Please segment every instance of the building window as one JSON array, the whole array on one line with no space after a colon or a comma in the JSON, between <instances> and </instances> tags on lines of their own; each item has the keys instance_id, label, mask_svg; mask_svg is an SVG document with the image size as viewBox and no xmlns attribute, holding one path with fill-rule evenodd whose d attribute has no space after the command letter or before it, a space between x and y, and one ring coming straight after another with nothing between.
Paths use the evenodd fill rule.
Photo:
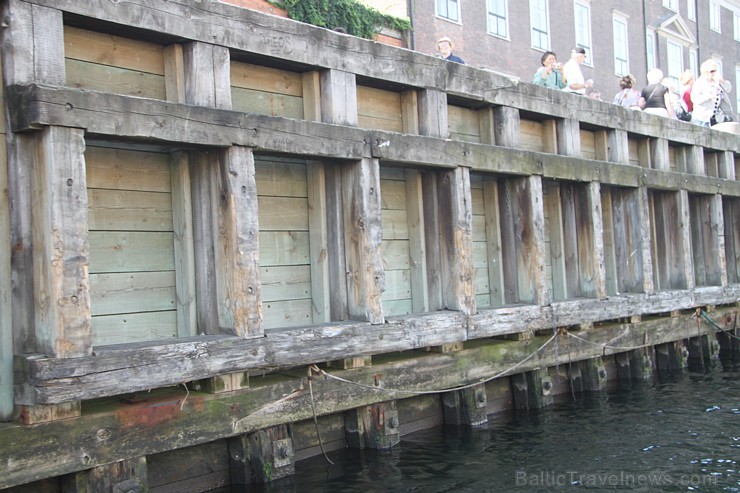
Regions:
<instances>
[{"instance_id":1,"label":"building window","mask_svg":"<svg viewBox=\"0 0 740 493\"><path fill-rule=\"evenodd\" d=\"M697 52L694 50L690 50L689 53L689 68L696 78L698 75L698 62L697 64L698 59Z\"/></svg>"},{"instance_id":2,"label":"building window","mask_svg":"<svg viewBox=\"0 0 740 493\"><path fill-rule=\"evenodd\" d=\"M550 50L549 25L548 0L530 0L531 41L532 47L543 50Z\"/></svg>"},{"instance_id":3,"label":"building window","mask_svg":"<svg viewBox=\"0 0 740 493\"><path fill-rule=\"evenodd\" d=\"M677 13L679 9L678 4L678 0L663 0L663 6Z\"/></svg>"},{"instance_id":4,"label":"building window","mask_svg":"<svg viewBox=\"0 0 740 493\"><path fill-rule=\"evenodd\" d=\"M487 0L487 5L488 13L487 17L488 27L488 32L491 34L508 39L509 35L508 30L508 0Z\"/></svg>"},{"instance_id":5,"label":"building window","mask_svg":"<svg viewBox=\"0 0 740 493\"><path fill-rule=\"evenodd\" d=\"M437 0L437 14L438 16L455 22L459 22L460 17L459 12L459 4L458 0Z\"/></svg>"},{"instance_id":6,"label":"building window","mask_svg":"<svg viewBox=\"0 0 740 493\"><path fill-rule=\"evenodd\" d=\"M614 53L614 58L615 74L619 76L625 75L629 73L628 42L628 37L627 24L624 18L615 16L613 19L613 31Z\"/></svg>"},{"instance_id":7,"label":"building window","mask_svg":"<svg viewBox=\"0 0 740 493\"><path fill-rule=\"evenodd\" d=\"M721 33L720 5L715 2L710 2L709 16L710 20L710 29L719 33Z\"/></svg>"},{"instance_id":8,"label":"building window","mask_svg":"<svg viewBox=\"0 0 740 493\"><path fill-rule=\"evenodd\" d=\"M649 70L656 67L656 60L655 53L656 55L655 42L655 34L652 30L647 30L646 35L646 47L647 69Z\"/></svg>"},{"instance_id":9,"label":"building window","mask_svg":"<svg viewBox=\"0 0 740 493\"><path fill-rule=\"evenodd\" d=\"M590 14L590 7L588 3L577 1L574 2L575 20L576 45L585 49L586 53L586 60L584 63L588 65L592 64L593 57L591 51L591 37Z\"/></svg>"},{"instance_id":10,"label":"building window","mask_svg":"<svg viewBox=\"0 0 740 493\"><path fill-rule=\"evenodd\" d=\"M735 87L740 88L740 65L736 65L736 83ZM736 111L740 106L740 90L736 90L736 103L735 107Z\"/></svg>"},{"instance_id":11,"label":"building window","mask_svg":"<svg viewBox=\"0 0 740 493\"><path fill-rule=\"evenodd\" d=\"M696 21L696 17L695 0L687 0L687 17L689 20Z\"/></svg>"},{"instance_id":12,"label":"building window","mask_svg":"<svg viewBox=\"0 0 740 493\"><path fill-rule=\"evenodd\" d=\"M678 83L680 76L684 69L683 66L683 49L681 45L669 40L667 40L668 71L667 76L674 81L675 87L678 87Z\"/></svg>"},{"instance_id":13,"label":"building window","mask_svg":"<svg viewBox=\"0 0 740 493\"><path fill-rule=\"evenodd\" d=\"M734 38L736 41L740 41L740 14L736 13L734 13Z\"/></svg>"}]
</instances>

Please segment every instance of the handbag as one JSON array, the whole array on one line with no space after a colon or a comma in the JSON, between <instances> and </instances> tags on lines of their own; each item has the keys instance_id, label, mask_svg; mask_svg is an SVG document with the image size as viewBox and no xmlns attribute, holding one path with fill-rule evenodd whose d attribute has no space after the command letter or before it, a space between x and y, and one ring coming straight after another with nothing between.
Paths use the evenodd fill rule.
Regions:
<instances>
[{"instance_id":1,"label":"handbag","mask_svg":"<svg viewBox=\"0 0 740 493\"><path fill-rule=\"evenodd\" d=\"M689 122L691 121L692 117L691 113L687 111L686 110L680 103L677 107L675 112L676 114L677 119L682 121Z\"/></svg>"}]
</instances>

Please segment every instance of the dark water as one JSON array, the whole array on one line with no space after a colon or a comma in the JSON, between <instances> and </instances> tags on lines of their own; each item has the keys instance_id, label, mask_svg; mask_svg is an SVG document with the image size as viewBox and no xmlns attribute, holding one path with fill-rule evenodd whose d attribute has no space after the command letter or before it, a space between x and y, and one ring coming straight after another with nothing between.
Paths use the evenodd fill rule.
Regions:
<instances>
[{"instance_id":1,"label":"dark water","mask_svg":"<svg viewBox=\"0 0 740 493\"><path fill-rule=\"evenodd\" d=\"M539 412L490 416L487 427L474 429L439 427L403 436L400 445L391 451L345 450L329 453L334 465L327 464L322 456L298 462L295 476L272 484L258 491L287 492L546 492L553 491L740 492L740 366L717 365L708 372L683 374L665 381L632 383L617 389L570 398Z\"/></svg>"}]
</instances>

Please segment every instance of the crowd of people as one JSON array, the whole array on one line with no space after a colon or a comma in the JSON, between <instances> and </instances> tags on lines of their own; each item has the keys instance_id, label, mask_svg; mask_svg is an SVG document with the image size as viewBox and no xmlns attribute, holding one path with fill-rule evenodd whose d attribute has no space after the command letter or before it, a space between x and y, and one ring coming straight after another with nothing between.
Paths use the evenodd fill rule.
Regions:
<instances>
[{"instance_id":1,"label":"crowd of people","mask_svg":"<svg viewBox=\"0 0 740 493\"><path fill-rule=\"evenodd\" d=\"M620 90L614 97L613 103L629 109L693 123L702 126L709 127L718 123L733 121L734 115L729 95L732 89L731 83L720 76L718 63L710 59L701 64L699 77L695 79L694 74L689 69L682 73L678 81L678 88L674 79L666 77L659 68L650 69L647 74L647 85L641 90L637 90L635 78L630 74L621 77L619 82ZM594 83L592 79L586 80L581 70L581 66L586 59L586 50L581 47L575 47L571 52L570 58L565 64L558 62L556 54L547 50L541 57L541 66L533 76L532 84L594 98L601 99L601 94L593 89ZM437 48L443 59L462 64L466 63L458 56L453 54L454 45L450 37L442 37L437 42Z\"/></svg>"}]
</instances>

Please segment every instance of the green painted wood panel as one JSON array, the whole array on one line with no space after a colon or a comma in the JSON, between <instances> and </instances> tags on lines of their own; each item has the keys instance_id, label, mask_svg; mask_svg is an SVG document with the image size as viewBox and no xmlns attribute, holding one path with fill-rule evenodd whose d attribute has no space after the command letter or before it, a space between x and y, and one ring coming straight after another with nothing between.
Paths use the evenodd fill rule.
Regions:
<instances>
[{"instance_id":1,"label":"green painted wood panel","mask_svg":"<svg viewBox=\"0 0 740 493\"><path fill-rule=\"evenodd\" d=\"M409 240L386 240L384 239L381 247L382 249L382 256L385 270L410 269L410 257Z\"/></svg>"},{"instance_id":2,"label":"green painted wood panel","mask_svg":"<svg viewBox=\"0 0 740 493\"><path fill-rule=\"evenodd\" d=\"M291 265L308 264L310 260L309 232L279 231L260 231L259 236L259 257L261 266Z\"/></svg>"},{"instance_id":3,"label":"green painted wood panel","mask_svg":"<svg viewBox=\"0 0 740 493\"><path fill-rule=\"evenodd\" d=\"M263 303L263 322L265 329L284 327L293 327L297 326L308 325L312 323L312 308L310 299L298 299L300 300L280 301L267 302Z\"/></svg>"},{"instance_id":4,"label":"green painted wood panel","mask_svg":"<svg viewBox=\"0 0 740 493\"><path fill-rule=\"evenodd\" d=\"M174 309L176 305L175 276L174 271L165 271L161 272L134 272L99 274L90 274L91 303L93 316L139 312L158 311Z\"/></svg>"},{"instance_id":5,"label":"green painted wood panel","mask_svg":"<svg viewBox=\"0 0 740 493\"><path fill-rule=\"evenodd\" d=\"M120 232L93 231L89 232L90 245L90 273L155 271L174 270L174 249L173 244L174 238L172 232L136 232L124 231Z\"/></svg>"},{"instance_id":6,"label":"green painted wood panel","mask_svg":"<svg viewBox=\"0 0 740 493\"><path fill-rule=\"evenodd\" d=\"M159 231L173 231L172 201L170 193L148 192L142 192L118 190L90 189L88 194L89 204L89 229L94 230L102 230Z\"/></svg>"},{"instance_id":7,"label":"green painted wood panel","mask_svg":"<svg viewBox=\"0 0 740 493\"><path fill-rule=\"evenodd\" d=\"M401 107L401 97L400 93L358 85L357 90L358 120L358 125L363 128L376 129L397 132L403 132L403 123Z\"/></svg>"},{"instance_id":8,"label":"green painted wood panel","mask_svg":"<svg viewBox=\"0 0 740 493\"><path fill-rule=\"evenodd\" d=\"M126 68L115 67L77 60L65 59L65 65L67 86L133 96L145 97L162 100L166 99L164 76L131 70Z\"/></svg>"},{"instance_id":9,"label":"green painted wood panel","mask_svg":"<svg viewBox=\"0 0 740 493\"><path fill-rule=\"evenodd\" d=\"M395 210L381 209L382 225L382 235L384 240L389 239L409 239L407 212L406 210Z\"/></svg>"},{"instance_id":10,"label":"green painted wood panel","mask_svg":"<svg viewBox=\"0 0 740 493\"><path fill-rule=\"evenodd\" d=\"M278 94L269 93L256 90L232 87L232 110L266 115L300 119L304 119L303 102L303 98Z\"/></svg>"},{"instance_id":11,"label":"green painted wood panel","mask_svg":"<svg viewBox=\"0 0 740 493\"><path fill-rule=\"evenodd\" d=\"M477 110L450 105L448 105L448 122L451 140L479 143L481 142L480 131L480 120Z\"/></svg>"},{"instance_id":12,"label":"green painted wood panel","mask_svg":"<svg viewBox=\"0 0 740 493\"><path fill-rule=\"evenodd\" d=\"M298 299L311 299L311 278L309 265L287 265L283 266L261 267L260 271L262 287L262 298L263 302L280 301Z\"/></svg>"},{"instance_id":13,"label":"green painted wood panel","mask_svg":"<svg viewBox=\"0 0 740 493\"><path fill-rule=\"evenodd\" d=\"M88 188L160 192L171 192L171 176L169 155L156 153L94 147L89 145L85 150L86 166L86 175Z\"/></svg>"},{"instance_id":14,"label":"green painted wood panel","mask_svg":"<svg viewBox=\"0 0 740 493\"><path fill-rule=\"evenodd\" d=\"M136 341L156 340L176 337L176 311L133 313L92 317L93 345L101 345L118 344Z\"/></svg>"},{"instance_id":15,"label":"green painted wood panel","mask_svg":"<svg viewBox=\"0 0 740 493\"><path fill-rule=\"evenodd\" d=\"M260 230L287 231L308 231L309 227L308 216L308 202L306 198L261 196L258 192L258 207L259 209L258 218Z\"/></svg>"}]
</instances>

